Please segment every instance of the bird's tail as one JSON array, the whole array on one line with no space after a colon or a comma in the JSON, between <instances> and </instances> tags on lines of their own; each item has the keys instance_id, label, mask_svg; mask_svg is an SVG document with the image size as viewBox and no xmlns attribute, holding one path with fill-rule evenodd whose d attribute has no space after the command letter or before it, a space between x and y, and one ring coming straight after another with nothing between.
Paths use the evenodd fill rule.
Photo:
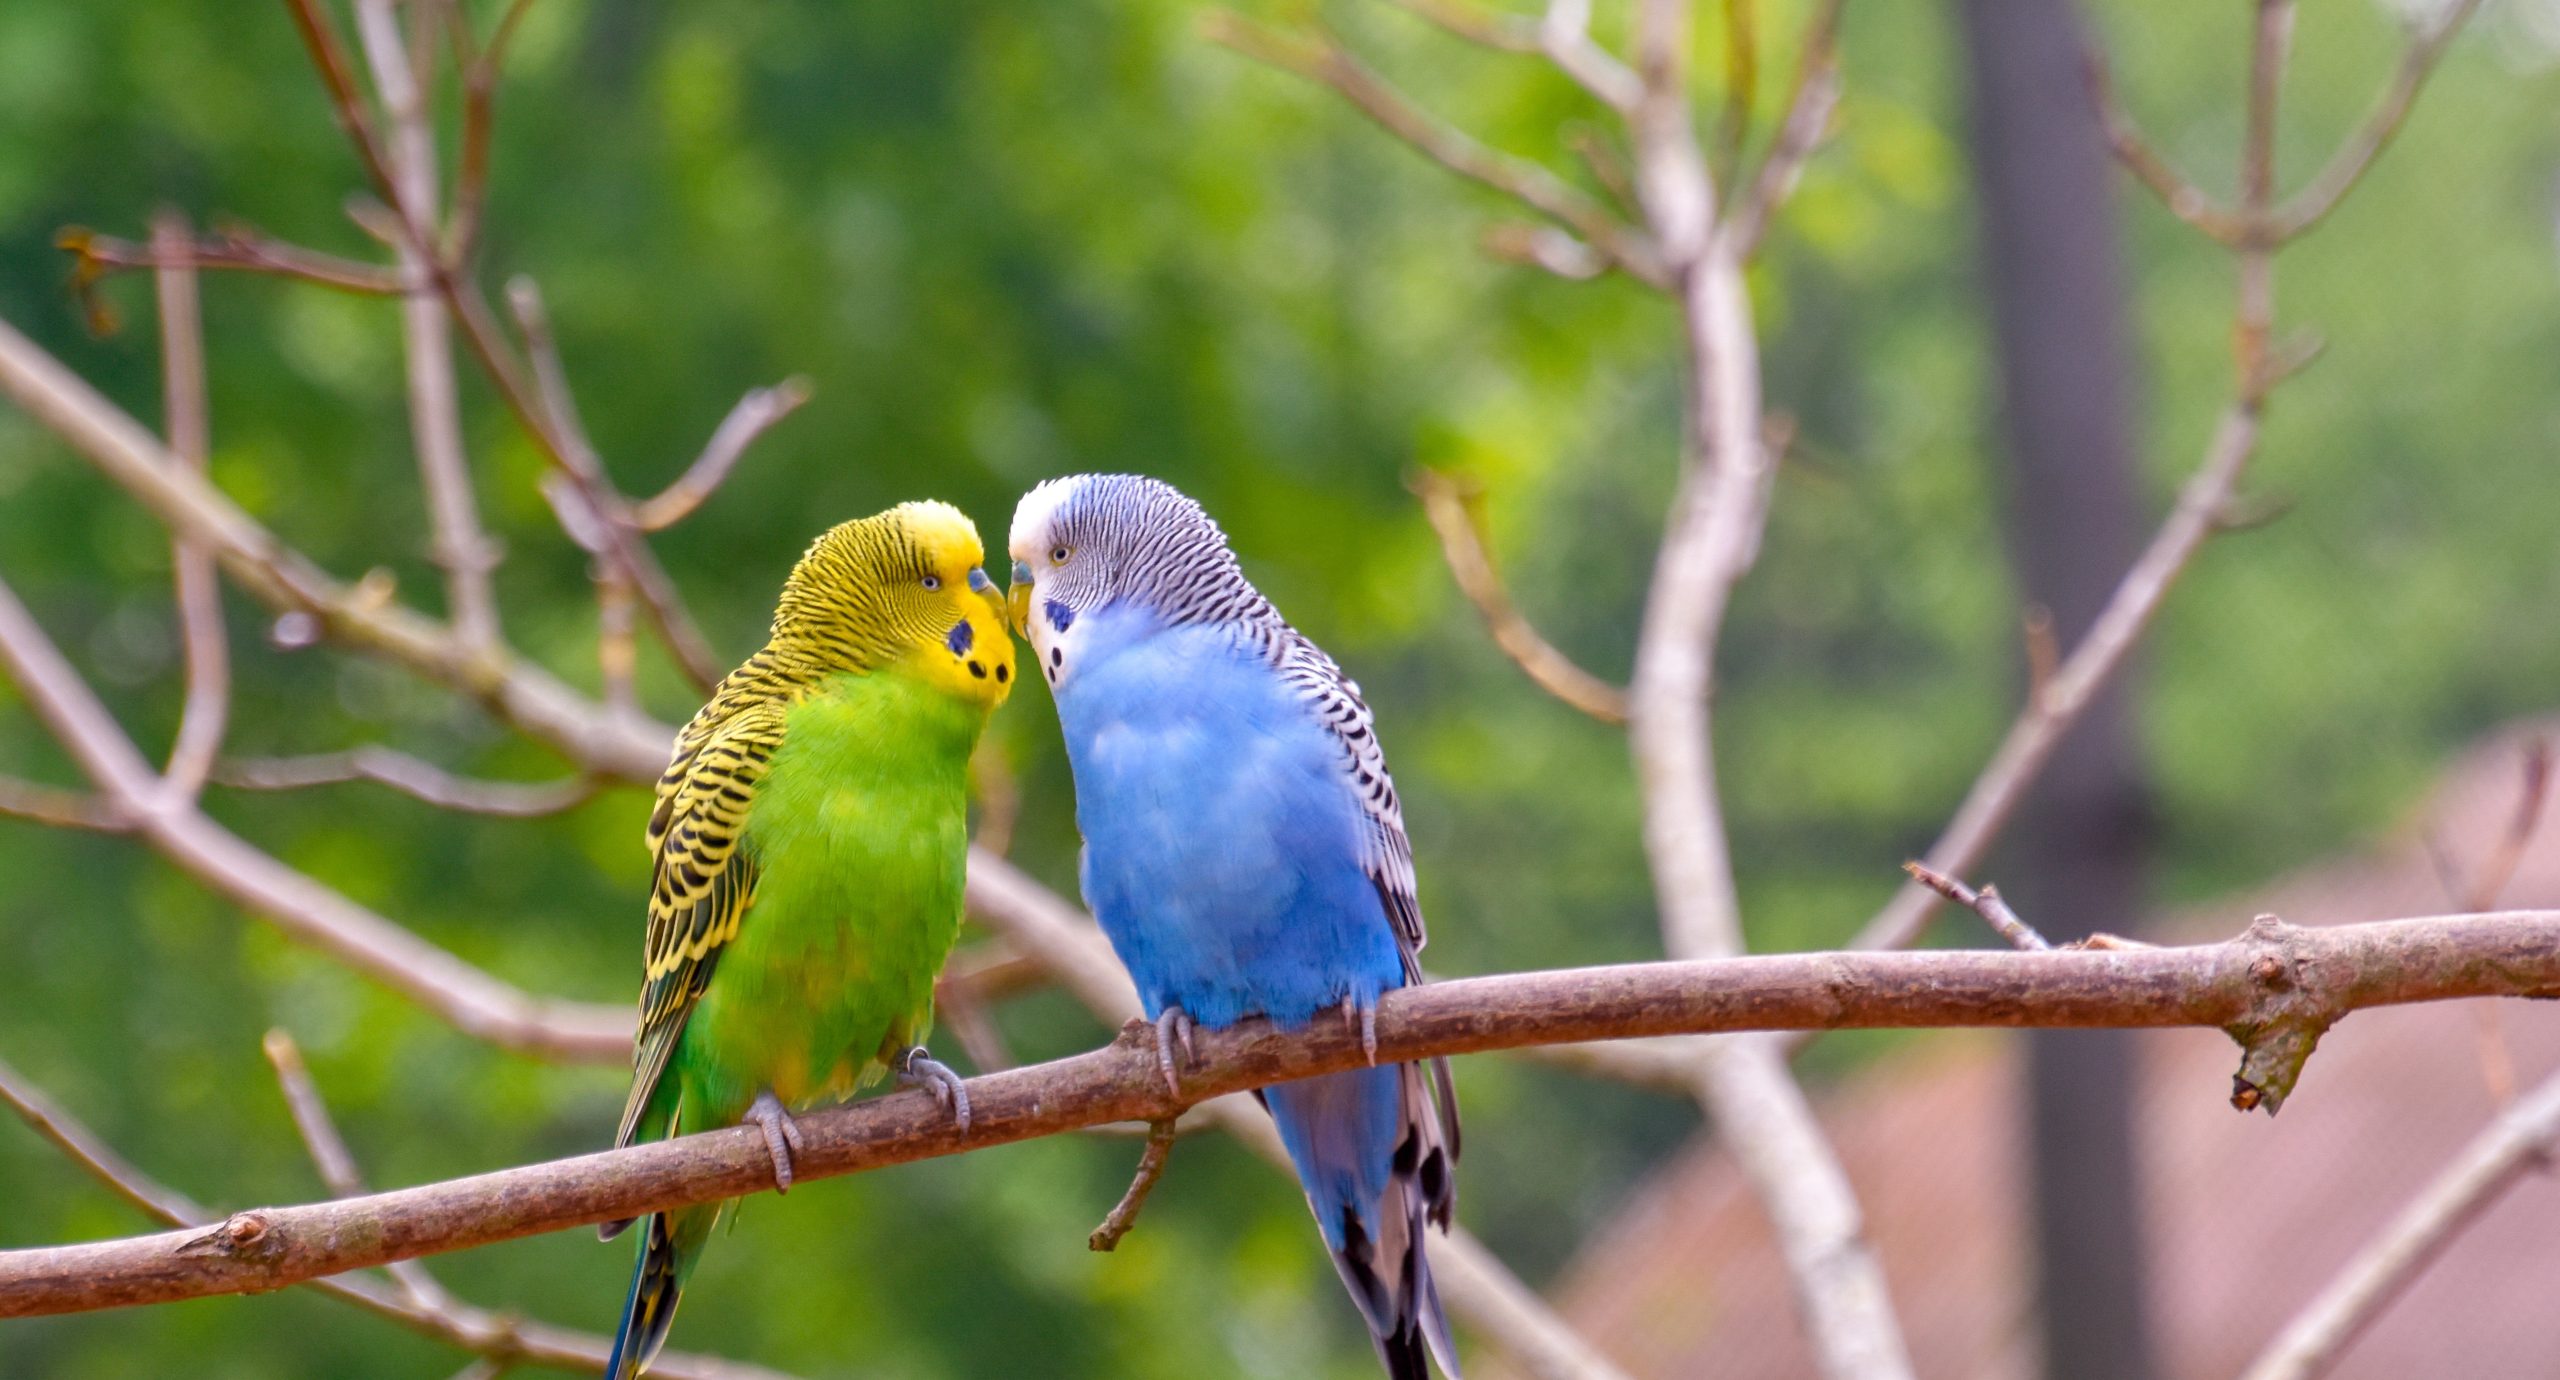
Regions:
<instances>
[{"instance_id":1,"label":"bird's tail","mask_svg":"<svg viewBox=\"0 0 2560 1380\"><path fill-rule=\"evenodd\" d=\"M642 1374L662 1348L671 1327L683 1283L708 1234L717 1210L696 1208L677 1214L661 1213L648 1217L627 1299L604 1375L606 1380L630 1380Z\"/></svg>"},{"instance_id":2,"label":"bird's tail","mask_svg":"<svg viewBox=\"0 0 2560 1380\"><path fill-rule=\"evenodd\" d=\"M1341 1277L1363 1315L1391 1380L1430 1380L1426 1351L1450 1380L1461 1378L1427 1256L1425 1224L1448 1228L1453 1207L1457 1126L1445 1066L1435 1063L1361 1069L1273 1086L1263 1097L1286 1144Z\"/></svg>"}]
</instances>

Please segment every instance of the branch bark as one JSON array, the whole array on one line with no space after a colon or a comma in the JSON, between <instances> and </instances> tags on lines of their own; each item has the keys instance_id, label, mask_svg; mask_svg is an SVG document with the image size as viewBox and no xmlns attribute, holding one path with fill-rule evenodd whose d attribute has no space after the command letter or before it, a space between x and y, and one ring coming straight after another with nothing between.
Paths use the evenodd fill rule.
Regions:
<instances>
[{"instance_id":1,"label":"branch bark","mask_svg":"<svg viewBox=\"0 0 2560 1380\"><path fill-rule=\"evenodd\" d=\"M440 1290L432 1299L421 1301L367 1278L330 1277L311 1280L308 1287L419 1333L476 1354L501 1367L520 1362L601 1374L610 1354L609 1339L494 1312L465 1303ZM0 1062L0 1099L35 1131L114 1194L151 1219L173 1227L198 1228L214 1221L218 1216L148 1177L6 1064ZM669 1350L661 1354L651 1370L666 1380L792 1380L778 1371L725 1359Z\"/></svg>"},{"instance_id":2,"label":"branch bark","mask_svg":"<svg viewBox=\"0 0 2560 1380\"><path fill-rule=\"evenodd\" d=\"M2243 1072L2300 1067L2320 1029L2358 1008L2459 997L2560 995L2560 911L2523 911L2302 929L2264 916L2233 942L2181 948L1780 955L1531 973L1428 984L1391 993L1379 1008L1376 1057L1393 1061L1594 1038L1778 1029L1985 1026L2225 1027L2243 1040ZM276 1288L345 1270L769 1190L772 1164L759 1132L748 1126L358 1198L236 1213L213 1229L0 1253L0 1316L26 1316ZM803 1116L799 1180L823 1178L1115 1122L1168 1120L1200 1099L1364 1065L1362 1035L1328 1020L1286 1033L1258 1021L1203 1036L1181 1099L1167 1093L1155 1064L1152 1030L1133 1023L1108 1047L1062 1060L971 1080L972 1129L964 1136L930 1096L912 1090Z\"/></svg>"}]
</instances>

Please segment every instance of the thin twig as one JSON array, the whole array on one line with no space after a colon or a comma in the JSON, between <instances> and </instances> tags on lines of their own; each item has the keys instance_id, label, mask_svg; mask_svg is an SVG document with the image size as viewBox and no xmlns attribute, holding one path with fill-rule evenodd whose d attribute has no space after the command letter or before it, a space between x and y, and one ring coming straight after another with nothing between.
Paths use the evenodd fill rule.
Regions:
<instances>
[{"instance_id":1,"label":"thin twig","mask_svg":"<svg viewBox=\"0 0 2560 1380\"><path fill-rule=\"evenodd\" d=\"M1591 0L1550 0L1539 33L1541 47L1554 64L1596 98L1620 114L1632 110L1642 98L1644 92L1636 74L1590 38Z\"/></svg>"},{"instance_id":2,"label":"thin twig","mask_svg":"<svg viewBox=\"0 0 2560 1380\"><path fill-rule=\"evenodd\" d=\"M343 1276L310 1280L306 1286L424 1335L446 1342L502 1365L516 1360L600 1374L610 1353L607 1339L487 1311L445 1296L429 1308L364 1278ZM25 1123L108 1190L152 1220L171 1227L198 1229L218 1216L144 1174L15 1070L0 1062L0 1097ZM652 1373L673 1380L790 1380L777 1372L739 1362L670 1351L653 1363Z\"/></svg>"},{"instance_id":3,"label":"thin twig","mask_svg":"<svg viewBox=\"0 0 2560 1380\"><path fill-rule=\"evenodd\" d=\"M2266 236L2278 242L2291 241L2315 227L2348 195L2397 135L2425 84L2451 40L2478 9L2480 0L2446 0L2439 14L2413 32L2390 83L2367 118L2310 182L2266 217Z\"/></svg>"},{"instance_id":4,"label":"thin twig","mask_svg":"<svg viewBox=\"0 0 2560 1380\"><path fill-rule=\"evenodd\" d=\"M1837 56L1838 34L1845 0L1823 0L1807 27L1783 121L1748 188L1732 213L1732 233L1745 260L1751 258L1764 237L1769 222L1792 195L1805 164L1826 137L1843 88Z\"/></svg>"},{"instance_id":5,"label":"thin twig","mask_svg":"<svg viewBox=\"0 0 2560 1380\"><path fill-rule=\"evenodd\" d=\"M633 519L642 530L660 531L684 519L715 491L758 437L807 401L812 387L806 378L794 376L773 387L751 390L737 403L712 434L698 458L664 491L633 506Z\"/></svg>"},{"instance_id":6,"label":"thin twig","mask_svg":"<svg viewBox=\"0 0 2560 1380\"><path fill-rule=\"evenodd\" d=\"M723 673L705 637L683 606L671 579L649 550L627 502L607 479L600 459L581 424L539 291L530 278L519 275L508 283L508 301L525 341L534 381L530 392L476 295L455 298L466 337L512 407L555 463L557 471L599 521L603 537L602 555L620 565L651 624L695 689L708 693Z\"/></svg>"},{"instance_id":7,"label":"thin twig","mask_svg":"<svg viewBox=\"0 0 2560 1380\"><path fill-rule=\"evenodd\" d=\"M1460 589L1476 607L1496 645L1539 687L1580 712L1606 723L1624 723L1626 716L1626 692L1586 671L1546 640L1517 608L1485 548L1468 503L1468 492L1461 482L1438 471L1418 470L1408 480L1440 542L1444 557Z\"/></svg>"},{"instance_id":8,"label":"thin twig","mask_svg":"<svg viewBox=\"0 0 2560 1380\"><path fill-rule=\"evenodd\" d=\"M1380 127L1450 171L1503 194L1561 223L1616 265L1642 281L1659 285L1665 281L1661 262L1653 247L1606 209L1537 164L1492 149L1428 113L1327 35L1285 36L1225 11L1213 11L1202 19L1207 38L1245 56L1332 88Z\"/></svg>"},{"instance_id":9,"label":"thin twig","mask_svg":"<svg viewBox=\"0 0 2560 1380\"><path fill-rule=\"evenodd\" d=\"M478 654L495 646L500 631L492 581L498 550L481 528L462 436L448 310L440 295L419 290L402 300L410 421L420 476L428 501L432 558L443 574L455 635L467 653ZM437 220L437 159L430 111L419 67L433 60L433 44L412 56L402 37L394 0L356 0L357 31L390 125L388 156L393 210L404 227L425 227ZM432 242L418 232L396 236L392 246L404 275L423 286L441 272Z\"/></svg>"},{"instance_id":10,"label":"thin twig","mask_svg":"<svg viewBox=\"0 0 2560 1380\"><path fill-rule=\"evenodd\" d=\"M102 832L124 832L132 826L129 819L111 804L96 795L53 787L0 775L0 817L16 818L57 828Z\"/></svg>"},{"instance_id":11,"label":"thin twig","mask_svg":"<svg viewBox=\"0 0 2560 1380\"><path fill-rule=\"evenodd\" d=\"M217 571L212 554L201 541L172 532L174 598L181 630L185 671L185 699L180 725L167 761L162 788L175 798L194 799L221 750L229 713L231 674ZM198 473L206 473L209 461L209 419L201 322L196 277L184 254L192 236L182 216L165 211L155 218L153 241L162 348L165 421L171 455Z\"/></svg>"},{"instance_id":12,"label":"thin twig","mask_svg":"<svg viewBox=\"0 0 2560 1380\"><path fill-rule=\"evenodd\" d=\"M73 287L85 293L94 284L118 272L182 265L200 270L219 270L269 274L363 295L396 296L410 290L407 280L397 270L287 244L242 226L230 226L211 236L194 239L176 251L95 233L80 227L68 227L56 234L56 247L74 256Z\"/></svg>"},{"instance_id":13,"label":"thin twig","mask_svg":"<svg viewBox=\"0 0 2560 1380\"><path fill-rule=\"evenodd\" d=\"M457 3L449 12L457 46L458 67L464 73L461 148L443 257L454 265L468 265L476 249L484 217L494 122L495 90L506 50L533 0L511 0L486 46L475 53L469 51L470 35L467 11Z\"/></svg>"},{"instance_id":14,"label":"thin twig","mask_svg":"<svg viewBox=\"0 0 2560 1380\"><path fill-rule=\"evenodd\" d=\"M276 1074L291 1117L321 1180L334 1198L362 1197L369 1191L351 1153L329 1113L295 1040L281 1028L268 1030L261 1046ZM416 1259L391 1262L385 1269L412 1303L426 1309L453 1303L451 1297Z\"/></svg>"},{"instance_id":15,"label":"thin twig","mask_svg":"<svg viewBox=\"0 0 2560 1380\"><path fill-rule=\"evenodd\" d=\"M2216 1027L2241 1034L2245 1073L2297 1076L2319 1030L2352 1010L2472 996L2560 996L2560 910L2300 927L2265 917L2227 943L2117 951L1778 954L1461 979L1399 988L1380 1001L1374 1058L1391 1062L1597 1037L1806 1027ZM351 1199L238 1212L211 1230L0 1252L0 1316L38 1315L274 1288L348 1270L772 1189L771 1158L756 1128L738 1127ZM1112 1123L1168 1119L1200 1099L1369 1065L1364 1032L1325 1020L1286 1033L1258 1020L1202 1034L1178 1096L1160 1078L1151 1027L1135 1021L1103 1049L969 1081L973 1120L964 1133L933 1098L915 1089L803 1115L796 1167L803 1182Z\"/></svg>"},{"instance_id":16,"label":"thin twig","mask_svg":"<svg viewBox=\"0 0 2560 1380\"><path fill-rule=\"evenodd\" d=\"M2509 1107L2458 1153L2444 1171L2397 1214L2279 1334L2241 1380L2310 1380L2330 1370L2356 1340L2472 1223L2480 1219L2506 1190L2530 1170L2547 1168L2560 1140L2560 1077L2554 1077Z\"/></svg>"},{"instance_id":17,"label":"thin twig","mask_svg":"<svg viewBox=\"0 0 2560 1380\"><path fill-rule=\"evenodd\" d=\"M98 791L164 857L285 932L416 1002L467 1033L502 1045L560 1057L612 1060L628 1057L632 1016L627 1008L539 999L482 971L257 849L206 816L194 804L162 794L157 775L5 582L0 582L0 666Z\"/></svg>"},{"instance_id":18,"label":"thin twig","mask_svg":"<svg viewBox=\"0 0 2560 1380\"><path fill-rule=\"evenodd\" d=\"M1959 879L1939 873L1916 861L1906 861L1903 869L1920 883L1948 899L1973 911L2016 948L2026 951L2043 951L2053 946L2020 917L1994 886L1987 884L1977 891Z\"/></svg>"},{"instance_id":19,"label":"thin twig","mask_svg":"<svg viewBox=\"0 0 2560 1380\"><path fill-rule=\"evenodd\" d=\"M1172 1119L1161 1119L1150 1123L1142 1155L1129 1188L1088 1238L1089 1249L1098 1252L1112 1252L1135 1224L1137 1216L1162 1174L1176 1136L1176 1122Z\"/></svg>"},{"instance_id":20,"label":"thin twig","mask_svg":"<svg viewBox=\"0 0 2560 1380\"><path fill-rule=\"evenodd\" d=\"M2221 206L2195 182L2177 169L2147 137L2116 97L2110 69L2102 55L2092 48L2083 58L2085 82L2099 116L2101 127L2117 160L2174 215L2217 242L2235 249L2247 239L2246 220Z\"/></svg>"},{"instance_id":21,"label":"thin twig","mask_svg":"<svg viewBox=\"0 0 2560 1380\"><path fill-rule=\"evenodd\" d=\"M344 751L291 757L232 759L220 765L213 779L234 790L279 791L362 781L385 785L433 806L458 812L517 818L546 816L563 812L592 798L600 785L591 775L576 775L548 782L507 782L458 776L412 755L375 744Z\"/></svg>"}]
</instances>

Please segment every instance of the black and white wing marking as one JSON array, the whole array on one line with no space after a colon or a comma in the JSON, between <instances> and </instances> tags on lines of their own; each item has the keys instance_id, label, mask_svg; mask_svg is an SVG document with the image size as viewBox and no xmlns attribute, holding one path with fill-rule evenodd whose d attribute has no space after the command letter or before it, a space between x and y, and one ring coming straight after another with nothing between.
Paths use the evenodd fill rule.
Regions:
<instances>
[{"instance_id":1,"label":"black and white wing marking","mask_svg":"<svg viewBox=\"0 0 2560 1380\"><path fill-rule=\"evenodd\" d=\"M1285 681L1312 706L1321 723L1331 732L1344 750L1346 767L1365 816L1360 863L1377 890L1397 934L1409 982L1419 982L1418 954L1428 940L1418 902L1412 850L1401 816L1401 807L1376 735L1373 716L1355 684L1326 653L1292 628L1280 638L1279 669Z\"/></svg>"}]
</instances>

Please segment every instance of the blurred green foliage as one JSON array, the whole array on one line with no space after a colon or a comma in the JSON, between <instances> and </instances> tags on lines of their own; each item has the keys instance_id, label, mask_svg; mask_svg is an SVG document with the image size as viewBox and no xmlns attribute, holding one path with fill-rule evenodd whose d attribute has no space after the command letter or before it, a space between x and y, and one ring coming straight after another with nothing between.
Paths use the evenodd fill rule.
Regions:
<instances>
[{"instance_id":1,"label":"blurred green foliage","mask_svg":"<svg viewBox=\"0 0 2560 1380\"><path fill-rule=\"evenodd\" d=\"M727 656L750 650L786 565L818 526L920 494L961 502L998 541L1019 490L1070 468L1158 472L1206 501L1275 598L1370 689L1403 784L1444 972L1644 958L1657 951L1622 740L1527 688L1452 590L1402 477L1423 464L1482 478L1494 542L1526 608L1586 665L1622 675L1672 466L1676 335L1665 307L1629 283L1567 284L1482 258L1471 241L1511 209L1424 166L1324 95L1202 43L1193 2L544 4L532 8L503 89L485 275L532 273L545 287L590 427L626 489L672 478L743 388L804 372L819 390L662 549ZM2450 744L2550 699L2560 676L2551 448L2560 423L2548 6L2513 4L2459 43L2401 143L2346 208L2281 265L2283 319L2326 339L2327 358L2279 396L2251 488L2290 504L2281 520L2210 547L2164 617L2142 681L2167 899L2197 899L2387 825ZM1961 57L1938 7L1875 5L1851 15L1843 113L1756 275L1774 403L1800 423L1766 549L1726 644L1720 744L1754 940L1771 948L1837 943L1884 897L1969 779L2017 701L2016 611L2003 564L1962 137ZM676 1341L824 1376L1366 1376L1372 1367L1289 1184L1216 1139L1185 1145L1136 1235L1110 1258L1082 1244L1135 1157L1128 1142L1067 1138L824 1184L753 1205L690 1291ZM317 1192L257 1046L271 1024L296 1033L375 1182L411 1183L600 1145L622 1094L617 1070L547 1067L484 1049L251 922L130 844L1 821L0 1052L175 1187L229 1205ZM136 281L108 289L132 325L103 340L85 333L51 237L68 223L135 235L162 203L354 255L374 252L339 210L358 178L281 10L206 0L0 5L0 310L145 420L158 416L149 297ZM618 1002L633 990L644 879L636 791L532 824L454 818L370 787L213 795L216 813L291 862L526 987ZM382 303L231 275L207 283L218 480L247 507L339 572L387 566L409 598L435 605L405 421L396 314ZM0 565L148 746L165 740L179 704L162 532L24 416L0 410ZM1467 1220L1536 1280L1694 1123L1687 1107L1483 1059L1468 1062ZM0 1327L0 1374L53 1376L443 1376L454 1354L314 1296L296 1293ZM561 768L444 693L331 652L275 653L235 599L240 754L392 742L469 770L531 779ZM2125 196L2154 492L2190 466L2227 386L2228 262L2137 195ZM1343 0L1323 13L1439 112L1585 180L1568 141L1602 124L1579 92L1535 63L1465 48L1389 7ZM515 644L591 685L595 620L584 570L539 503L535 453L466 370L467 435L487 513L509 547L500 583ZM2127 97L2182 166L2229 184L2244 13L2111 4L2101 16ZM2391 15L2355 4L2304 12L2282 161L2297 182L2357 118L2395 56ZM571 1324L610 1326L629 1254L573 1232L438 1262L465 1296ZM0 1246L132 1232L137 1220L29 1136L0 1127ZM1020 856L1071 890L1069 789L1044 696L1028 686L998 727L1027 795ZM1101 1035L1064 997L1040 995L1003 1013L1023 1057L1084 1048ZM12 693L0 685L0 766L74 779ZM653 663L645 689L663 717L690 707L673 674Z\"/></svg>"}]
</instances>

